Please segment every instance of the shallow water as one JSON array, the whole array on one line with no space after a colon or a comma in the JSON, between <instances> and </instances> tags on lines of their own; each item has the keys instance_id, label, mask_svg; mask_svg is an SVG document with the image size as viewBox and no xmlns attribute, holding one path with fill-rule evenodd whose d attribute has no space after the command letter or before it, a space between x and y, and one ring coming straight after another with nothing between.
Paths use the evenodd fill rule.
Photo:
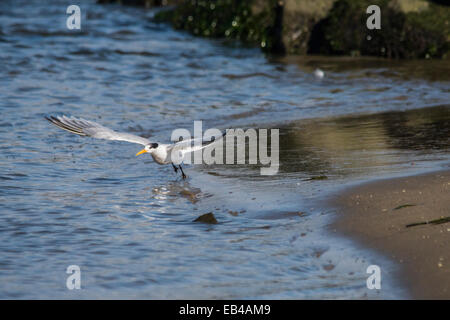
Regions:
<instances>
[{"instance_id":1,"label":"shallow water","mask_svg":"<svg viewBox=\"0 0 450 320\"><path fill-rule=\"evenodd\" d=\"M350 68L345 60L316 58L290 60L264 56L259 50L194 37L150 21L153 11L112 5L102 6L89 1L81 2L83 32L76 33L65 28L66 2L4 1L0 3L0 112L0 298L390 298L407 296L393 277L396 267L384 258L345 239L338 239L325 232L332 215L323 203L327 195L350 184L381 177L432 170L449 164L449 108L448 62L413 62L403 68L363 59ZM181 181L170 167L157 166L149 157L134 157L140 146L118 142L109 142L77 137L52 126L42 117L56 113L63 113L98 121L107 126L132 132L158 140L168 141L173 127L192 129L194 120L204 120L204 128L267 127L280 128L280 170L277 176L260 176L257 168L250 166L195 166L187 167L188 181ZM376 292L366 289L366 269L371 263L383 266L383 290ZM82 291L66 289L66 267L79 265L82 273ZM214 212L219 223L215 225L193 223L194 219L205 212ZM311 73L317 66L325 71L325 79L316 79Z\"/></svg>"}]
</instances>

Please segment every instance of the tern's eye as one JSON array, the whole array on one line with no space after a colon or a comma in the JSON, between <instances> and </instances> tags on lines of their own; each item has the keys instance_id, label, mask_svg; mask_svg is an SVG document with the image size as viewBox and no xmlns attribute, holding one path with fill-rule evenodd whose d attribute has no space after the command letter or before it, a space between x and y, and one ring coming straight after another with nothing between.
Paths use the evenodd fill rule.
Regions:
<instances>
[{"instance_id":1,"label":"tern's eye","mask_svg":"<svg viewBox=\"0 0 450 320\"><path fill-rule=\"evenodd\" d=\"M158 147L158 143L152 143L150 146L150 148L157 148Z\"/></svg>"}]
</instances>

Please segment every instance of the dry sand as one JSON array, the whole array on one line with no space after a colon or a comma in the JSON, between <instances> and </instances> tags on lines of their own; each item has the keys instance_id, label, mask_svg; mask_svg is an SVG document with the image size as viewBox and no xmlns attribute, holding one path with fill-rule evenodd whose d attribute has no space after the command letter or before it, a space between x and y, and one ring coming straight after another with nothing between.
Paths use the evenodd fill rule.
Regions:
<instances>
[{"instance_id":1,"label":"dry sand","mask_svg":"<svg viewBox=\"0 0 450 320\"><path fill-rule=\"evenodd\" d=\"M353 188L333 199L331 204L338 209L338 217L330 228L340 233L354 237L365 245L374 248L388 256L395 262L400 264L402 281L415 299L450 299L450 222L438 224L428 224L405 227L410 224L450 217L450 170L432 173L403 178L382 180Z\"/></svg>"}]
</instances>

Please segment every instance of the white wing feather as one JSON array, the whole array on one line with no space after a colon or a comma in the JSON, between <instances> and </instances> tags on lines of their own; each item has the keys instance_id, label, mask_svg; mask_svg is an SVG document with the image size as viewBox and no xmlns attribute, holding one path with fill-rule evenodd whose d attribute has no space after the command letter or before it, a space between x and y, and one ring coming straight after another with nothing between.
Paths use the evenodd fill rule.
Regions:
<instances>
[{"instance_id":1,"label":"white wing feather","mask_svg":"<svg viewBox=\"0 0 450 320\"><path fill-rule=\"evenodd\" d=\"M226 134L226 131L225 133L224 133L217 139L213 136L209 139L198 138L192 139L184 140L174 143L171 147L171 149L180 151L184 154L197 151L202 149L216 142L221 140Z\"/></svg>"},{"instance_id":2,"label":"white wing feather","mask_svg":"<svg viewBox=\"0 0 450 320\"><path fill-rule=\"evenodd\" d=\"M144 145L150 144L150 140L146 138L132 134L123 132L117 132L113 130L103 126L95 122L79 118L63 116L50 117L46 119L62 129L66 130L73 133L83 136L87 136L99 139L113 140L120 141L124 141Z\"/></svg>"}]
</instances>

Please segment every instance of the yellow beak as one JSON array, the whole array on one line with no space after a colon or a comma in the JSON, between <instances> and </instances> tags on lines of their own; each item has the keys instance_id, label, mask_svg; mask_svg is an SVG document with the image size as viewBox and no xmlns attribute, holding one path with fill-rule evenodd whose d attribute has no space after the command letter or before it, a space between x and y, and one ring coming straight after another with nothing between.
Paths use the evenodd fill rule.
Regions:
<instances>
[{"instance_id":1,"label":"yellow beak","mask_svg":"<svg viewBox=\"0 0 450 320\"><path fill-rule=\"evenodd\" d=\"M143 149L137 153L136 156L140 155L147 152L145 149Z\"/></svg>"}]
</instances>

